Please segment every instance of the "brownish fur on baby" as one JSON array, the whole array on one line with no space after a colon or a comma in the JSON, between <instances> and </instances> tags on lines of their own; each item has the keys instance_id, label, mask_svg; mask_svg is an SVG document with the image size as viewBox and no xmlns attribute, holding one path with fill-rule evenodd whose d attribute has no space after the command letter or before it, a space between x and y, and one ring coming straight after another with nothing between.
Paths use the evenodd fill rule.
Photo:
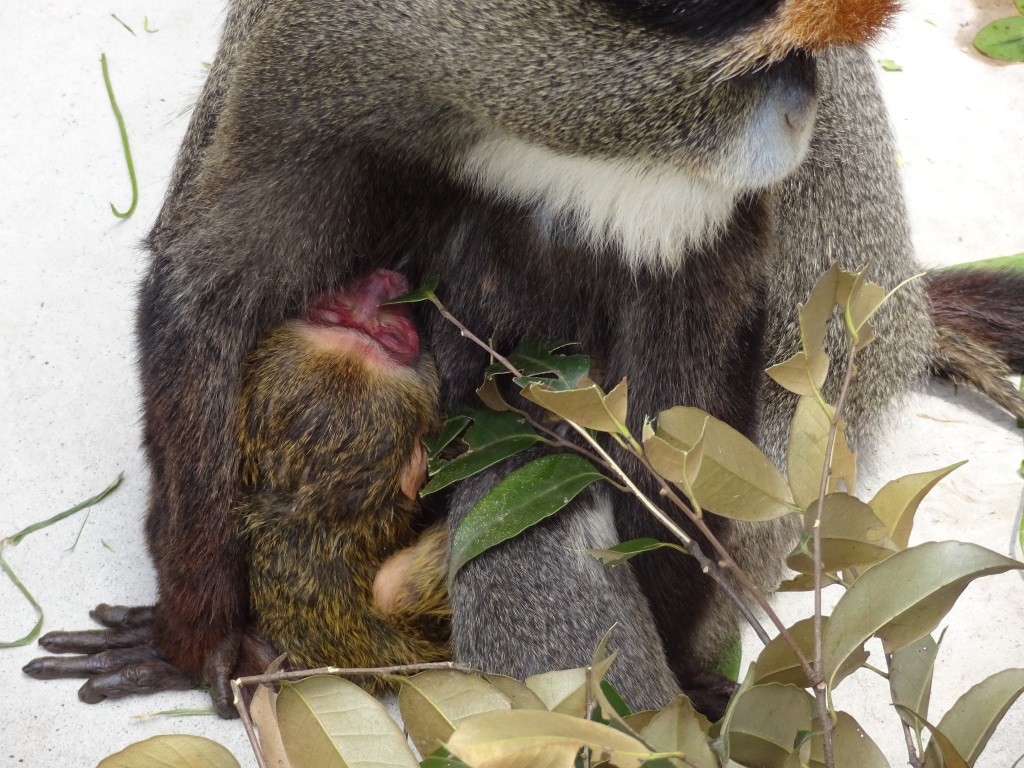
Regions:
<instances>
[{"instance_id":1,"label":"brownish fur on baby","mask_svg":"<svg viewBox=\"0 0 1024 768\"><path fill-rule=\"evenodd\" d=\"M422 528L416 494L426 472L421 438L435 426L439 385L433 361L422 352L412 367L367 360L318 339L309 323L292 320L275 331L251 355L243 379L238 418L243 491L234 509L249 565L250 606L258 632L299 667L372 667L447 659L450 609L445 586L446 538L433 527L419 545ZM377 578L383 567L388 578Z\"/></svg>"}]
</instances>

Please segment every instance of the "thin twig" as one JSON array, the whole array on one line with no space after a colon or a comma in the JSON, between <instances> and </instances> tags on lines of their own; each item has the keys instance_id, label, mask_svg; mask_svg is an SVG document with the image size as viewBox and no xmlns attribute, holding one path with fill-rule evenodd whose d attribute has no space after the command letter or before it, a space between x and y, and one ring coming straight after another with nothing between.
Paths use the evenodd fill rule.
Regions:
<instances>
[{"instance_id":1,"label":"thin twig","mask_svg":"<svg viewBox=\"0 0 1024 768\"><path fill-rule=\"evenodd\" d=\"M908 754L908 764L914 768L923 768L923 764L917 752L915 745L915 736L913 731L902 715L900 718L906 743ZM892 654L885 653L886 664L890 674L892 673ZM896 700L893 700L894 705Z\"/></svg>"},{"instance_id":2,"label":"thin twig","mask_svg":"<svg viewBox=\"0 0 1024 768\"><path fill-rule=\"evenodd\" d=\"M241 694L241 678L230 680L230 684L233 694L233 702L240 715L244 729L249 740L257 761L258 768L269 768L263 755L261 746L256 734L255 729L250 714Z\"/></svg>"},{"instance_id":3,"label":"thin twig","mask_svg":"<svg viewBox=\"0 0 1024 768\"><path fill-rule=\"evenodd\" d=\"M528 414L523 413L524 417L531 427L537 431L541 432L556 442L559 446L572 449L581 454L593 463L610 471L611 467L607 464L603 458L584 447L567 439L556 431L545 426Z\"/></svg>"},{"instance_id":4,"label":"thin twig","mask_svg":"<svg viewBox=\"0 0 1024 768\"><path fill-rule=\"evenodd\" d=\"M496 360L504 366L517 377L521 377L523 374L508 359L501 355L485 342L474 334L463 324L448 311L436 296L430 299L431 303L435 306L443 317L458 328L461 334L475 343L490 354Z\"/></svg>"},{"instance_id":5,"label":"thin twig","mask_svg":"<svg viewBox=\"0 0 1024 768\"><path fill-rule=\"evenodd\" d=\"M855 370L856 345L851 343L845 372L839 395L831 418L814 522L812 528L813 543L814 611L814 675L811 679L817 702L819 719L822 729L823 754L826 768L834 768L835 764L833 749L833 723L828 706L828 687L824 677L822 639L822 588L821 523L831 470L832 457L840 420Z\"/></svg>"},{"instance_id":6,"label":"thin twig","mask_svg":"<svg viewBox=\"0 0 1024 768\"><path fill-rule=\"evenodd\" d=\"M300 679L321 675L329 675L345 677L356 676L364 676L383 677L406 674L439 669L447 669L464 672L471 672L472 668L453 662L433 662L427 663L383 667L361 668L344 668L331 666L305 670L292 670L260 675L241 677L234 680L241 685L269 684L281 681Z\"/></svg>"}]
</instances>

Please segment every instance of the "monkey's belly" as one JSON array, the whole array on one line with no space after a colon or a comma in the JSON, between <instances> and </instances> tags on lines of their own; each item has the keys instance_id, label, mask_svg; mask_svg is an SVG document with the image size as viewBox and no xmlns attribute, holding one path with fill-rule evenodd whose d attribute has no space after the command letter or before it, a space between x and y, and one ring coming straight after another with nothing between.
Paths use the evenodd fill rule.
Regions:
<instances>
[{"instance_id":1,"label":"monkey's belly","mask_svg":"<svg viewBox=\"0 0 1024 768\"><path fill-rule=\"evenodd\" d=\"M450 608L442 579L431 579L432 583L416 585L415 599L385 613L376 608L373 598L373 581L383 559L377 552L390 552L399 548L375 540L376 553L370 552L352 537L326 535L320 526L313 530L296 530L296 526L286 526L287 531L265 529L249 535L250 604L258 632L280 652L288 655L291 666L310 668L328 666L364 668L446 660L451 657L448 644Z\"/></svg>"}]
</instances>

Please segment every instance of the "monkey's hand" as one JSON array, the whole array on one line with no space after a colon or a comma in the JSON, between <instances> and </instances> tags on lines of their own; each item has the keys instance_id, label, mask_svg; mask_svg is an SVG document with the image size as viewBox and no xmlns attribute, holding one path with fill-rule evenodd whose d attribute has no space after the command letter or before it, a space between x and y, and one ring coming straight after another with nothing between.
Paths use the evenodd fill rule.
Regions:
<instances>
[{"instance_id":1,"label":"monkey's hand","mask_svg":"<svg viewBox=\"0 0 1024 768\"><path fill-rule=\"evenodd\" d=\"M104 629L69 632L59 631L47 633L38 642L49 653L81 655L37 658L26 664L22 671L35 679L87 678L79 691L79 699L88 704L135 694L188 689L203 683L209 684L216 712L223 718L238 717L230 687L230 680L238 659L241 640L238 636L227 637L207 659L201 679L171 664L156 645L156 607L129 607L100 604L89 615L103 625Z\"/></svg>"}]
</instances>

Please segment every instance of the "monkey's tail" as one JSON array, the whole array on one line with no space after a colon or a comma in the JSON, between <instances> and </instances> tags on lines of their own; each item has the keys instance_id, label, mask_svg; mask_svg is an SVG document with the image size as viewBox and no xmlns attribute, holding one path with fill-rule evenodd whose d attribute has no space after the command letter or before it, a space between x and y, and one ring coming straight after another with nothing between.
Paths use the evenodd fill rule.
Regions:
<instances>
[{"instance_id":1,"label":"monkey's tail","mask_svg":"<svg viewBox=\"0 0 1024 768\"><path fill-rule=\"evenodd\" d=\"M1007 378L1010 374L1024 372L1024 273L1016 271L961 268L933 272L925 277L937 334L937 345L932 367L935 373L957 384L971 387L1019 419L1024 419L1024 396Z\"/></svg>"}]
</instances>

